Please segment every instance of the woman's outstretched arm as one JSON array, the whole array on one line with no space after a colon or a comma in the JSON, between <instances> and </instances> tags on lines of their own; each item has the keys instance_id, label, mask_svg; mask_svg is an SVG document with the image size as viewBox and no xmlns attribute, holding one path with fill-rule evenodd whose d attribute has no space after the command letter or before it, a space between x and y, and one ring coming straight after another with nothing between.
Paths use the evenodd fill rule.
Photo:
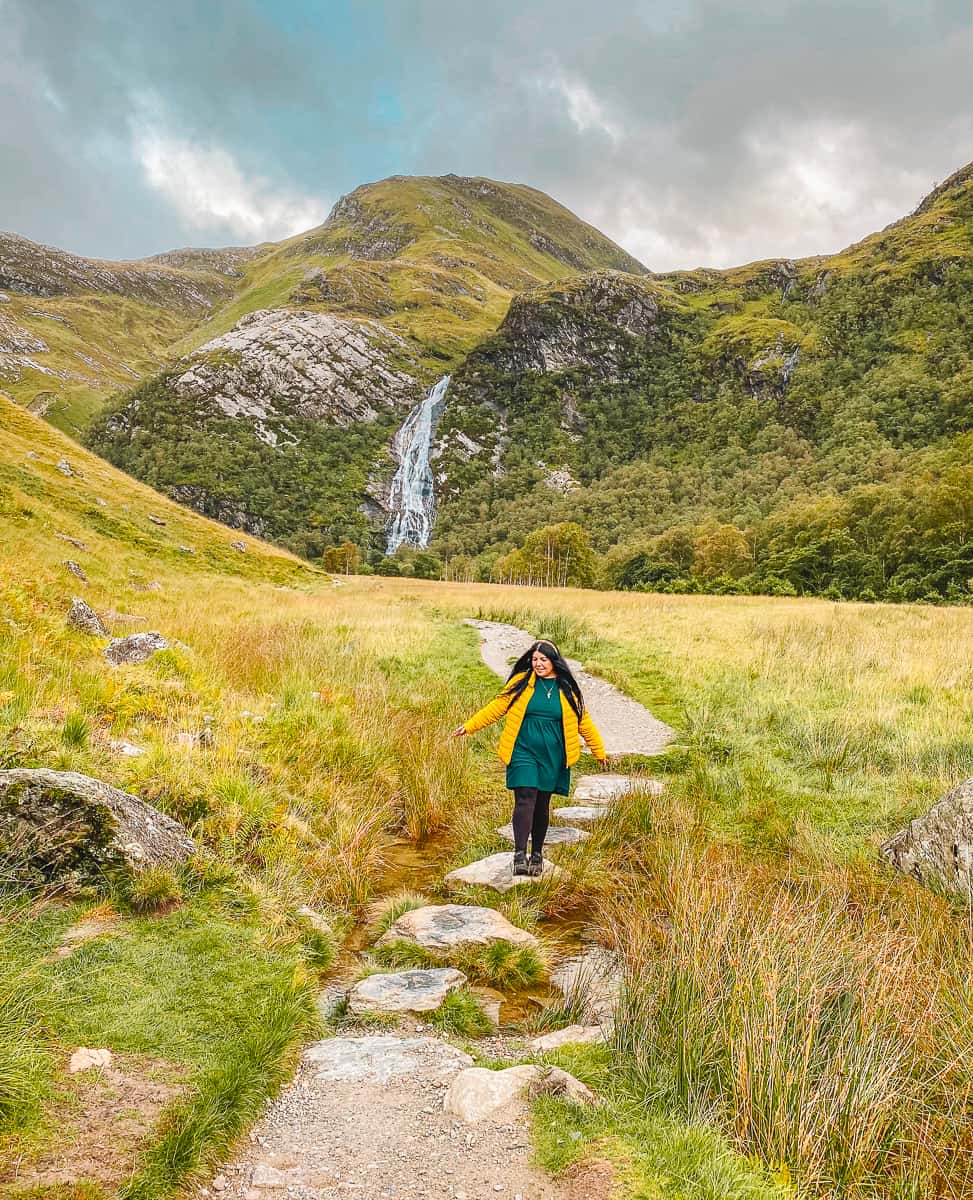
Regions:
<instances>
[{"instance_id":1,"label":"woman's outstretched arm","mask_svg":"<svg viewBox=\"0 0 973 1200\"><path fill-rule=\"evenodd\" d=\"M454 731L453 736L457 737L477 732L494 723L505 715L510 706L511 698L507 693L503 692L495 698L471 717Z\"/></svg>"}]
</instances>

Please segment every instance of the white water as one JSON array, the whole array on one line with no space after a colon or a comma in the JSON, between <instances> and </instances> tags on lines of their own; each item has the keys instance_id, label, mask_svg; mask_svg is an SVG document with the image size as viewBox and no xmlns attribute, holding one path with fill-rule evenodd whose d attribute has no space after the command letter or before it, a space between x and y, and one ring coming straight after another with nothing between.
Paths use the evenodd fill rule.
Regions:
<instances>
[{"instance_id":1,"label":"white water","mask_svg":"<svg viewBox=\"0 0 973 1200\"><path fill-rule=\"evenodd\" d=\"M392 481L389 497L390 522L385 554L391 555L405 541L420 547L427 546L431 535L435 509L434 481L430 460L433 426L442 408L450 379L448 375L440 379L408 416L393 440L393 450L398 454L400 465Z\"/></svg>"}]
</instances>

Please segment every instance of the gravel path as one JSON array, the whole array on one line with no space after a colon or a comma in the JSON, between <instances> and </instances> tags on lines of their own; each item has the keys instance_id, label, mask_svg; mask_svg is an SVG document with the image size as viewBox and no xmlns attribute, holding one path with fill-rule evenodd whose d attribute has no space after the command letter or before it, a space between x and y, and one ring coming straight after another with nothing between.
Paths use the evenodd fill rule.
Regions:
<instances>
[{"instance_id":1,"label":"gravel path","mask_svg":"<svg viewBox=\"0 0 973 1200\"><path fill-rule=\"evenodd\" d=\"M474 1061L417 1020L404 1018L393 1031L328 1038L307 1047L294 1081L270 1104L237 1157L202 1192L223 1200L324 1200L353 1196L366 1200L486 1200L489 1196L516 1200L594 1200L611 1192L610 1176L598 1183L587 1176L555 1182L532 1166L528 1115L522 1102L470 1124L444 1112L443 1101L450 1082ZM658 754L674 736L673 731L611 685L584 672L580 664L569 659L609 753ZM482 621L468 621L480 631L483 659L498 675L507 676L510 662L532 643L531 635L512 626ZM594 782L623 790L631 784L626 777L598 776ZM581 970L588 959L581 958L562 964L562 969ZM596 810L577 808L564 810L571 816ZM607 794L590 802L600 805L610 802ZM502 854L505 879L510 856ZM610 1019L613 1002L609 996L606 1019Z\"/></svg>"},{"instance_id":2,"label":"gravel path","mask_svg":"<svg viewBox=\"0 0 973 1200\"><path fill-rule=\"evenodd\" d=\"M644 706L624 695L608 682L586 672L577 660L567 659L577 679L592 717L601 734L609 754L637 754L649 756L661 753L675 737L675 732L667 725L653 716ZM535 639L531 634L512 625L487 621L470 619L465 622L480 631L482 658L488 667L505 680L514 660L530 646Z\"/></svg>"},{"instance_id":3,"label":"gravel path","mask_svg":"<svg viewBox=\"0 0 973 1200\"><path fill-rule=\"evenodd\" d=\"M438 1038L405 1032L332 1039L309 1046L293 1084L275 1100L250 1134L250 1144L210 1187L213 1192L236 1200L331 1200L338 1197L359 1197L363 1200L484 1200L488 1197L528 1200L558 1200L563 1195L555 1183L529 1166L530 1146L524 1110L469 1125L443 1112L443 1097L453 1076L473 1060Z\"/></svg>"}]
</instances>

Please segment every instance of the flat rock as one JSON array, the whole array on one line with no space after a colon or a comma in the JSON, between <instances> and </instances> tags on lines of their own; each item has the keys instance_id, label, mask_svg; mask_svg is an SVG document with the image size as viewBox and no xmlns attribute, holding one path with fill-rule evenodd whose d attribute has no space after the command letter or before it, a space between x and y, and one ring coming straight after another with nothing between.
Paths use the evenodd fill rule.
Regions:
<instances>
[{"instance_id":1,"label":"flat rock","mask_svg":"<svg viewBox=\"0 0 973 1200\"><path fill-rule=\"evenodd\" d=\"M574 800L597 804L605 804L620 796L629 793L633 788L633 777L613 774L597 774L578 777L572 796Z\"/></svg>"},{"instance_id":2,"label":"flat rock","mask_svg":"<svg viewBox=\"0 0 973 1200\"><path fill-rule=\"evenodd\" d=\"M575 1024L562 1029L554 1031L531 1040L530 1045L532 1050L544 1052L560 1048L566 1045L599 1043L605 1041L605 1031L601 1025L586 1026Z\"/></svg>"},{"instance_id":3,"label":"flat rock","mask_svg":"<svg viewBox=\"0 0 973 1200\"><path fill-rule=\"evenodd\" d=\"M468 981L462 971L450 968L424 970L418 969L396 973L371 975L357 982L349 992L348 1007L350 1013L427 1012L439 1008L449 993L461 987Z\"/></svg>"},{"instance_id":4,"label":"flat rock","mask_svg":"<svg viewBox=\"0 0 973 1200\"><path fill-rule=\"evenodd\" d=\"M967 779L949 791L923 816L915 819L883 844L878 853L898 870L924 883L945 888L968 902L973 894L973 779Z\"/></svg>"},{"instance_id":5,"label":"flat rock","mask_svg":"<svg viewBox=\"0 0 973 1200\"><path fill-rule=\"evenodd\" d=\"M20 768L0 771L0 865L16 879L36 884L54 882L83 884L103 882L106 870L123 869L129 872L184 862L197 848L185 827L136 797L100 780L75 772Z\"/></svg>"},{"instance_id":6,"label":"flat rock","mask_svg":"<svg viewBox=\"0 0 973 1200\"><path fill-rule=\"evenodd\" d=\"M573 827L561 826L550 826L545 837L545 847L549 844L555 845L560 844L573 844L584 840L590 836L587 832ZM497 829L497 833L511 843L515 841L512 822Z\"/></svg>"},{"instance_id":7,"label":"flat rock","mask_svg":"<svg viewBox=\"0 0 973 1200\"><path fill-rule=\"evenodd\" d=\"M92 1069L109 1069L112 1064L112 1055L109 1049L79 1047L72 1055L69 1062L69 1072L73 1074Z\"/></svg>"},{"instance_id":8,"label":"flat rock","mask_svg":"<svg viewBox=\"0 0 973 1200\"><path fill-rule=\"evenodd\" d=\"M589 1089L573 1076L557 1068L547 1068L533 1064L526 1064L495 1071L475 1067L459 1072L451 1083L444 1100L444 1111L468 1123L473 1123L486 1119L509 1120L528 1091L559 1095L579 1103L590 1103L595 1099Z\"/></svg>"},{"instance_id":9,"label":"flat rock","mask_svg":"<svg viewBox=\"0 0 973 1200\"><path fill-rule=\"evenodd\" d=\"M594 947L577 956L563 960L555 966L550 975L551 983L570 1001L580 1001L585 1019L593 1023L605 1023L613 1020L624 977L622 962L616 954L602 947Z\"/></svg>"},{"instance_id":10,"label":"flat rock","mask_svg":"<svg viewBox=\"0 0 973 1200\"><path fill-rule=\"evenodd\" d=\"M99 615L82 598L74 597L67 618L67 624L71 627L89 635L107 637L108 630Z\"/></svg>"},{"instance_id":11,"label":"flat rock","mask_svg":"<svg viewBox=\"0 0 973 1200\"><path fill-rule=\"evenodd\" d=\"M512 876L512 856L510 852L502 852L489 856L446 874L444 882L449 888L465 885L488 886L499 892L506 892L519 885L537 883L539 879L550 878L560 874L562 870L546 858L544 862L543 872L540 877L520 876Z\"/></svg>"},{"instance_id":12,"label":"flat rock","mask_svg":"<svg viewBox=\"0 0 973 1200\"><path fill-rule=\"evenodd\" d=\"M144 662L155 653L169 648L169 642L158 633L145 631L136 633L120 638L113 638L103 652L108 661L115 665L138 663Z\"/></svg>"},{"instance_id":13,"label":"flat rock","mask_svg":"<svg viewBox=\"0 0 973 1200\"><path fill-rule=\"evenodd\" d=\"M131 743L124 739L118 739L110 741L110 748L115 752L127 757L135 757L144 755L146 752L143 748Z\"/></svg>"},{"instance_id":14,"label":"flat rock","mask_svg":"<svg viewBox=\"0 0 973 1200\"><path fill-rule=\"evenodd\" d=\"M393 1078L420 1072L443 1076L451 1074L471 1064L474 1059L438 1038L419 1037L403 1038L390 1035L372 1035L363 1037L328 1039L311 1045L304 1051L304 1061L309 1064L317 1078L332 1081L365 1081L386 1082Z\"/></svg>"},{"instance_id":15,"label":"flat rock","mask_svg":"<svg viewBox=\"0 0 973 1200\"><path fill-rule=\"evenodd\" d=\"M561 820L591 821L599 819L607 815L609 806L603 805L594 806L588 805L578 805L576 806L567 806L553 810L552 815Z\"/></svg>"},{"instance_id":16,"label":"flat rock","mask_svg":"<svg viewBox=\"0 0 973 1200\"><path fill-rule=\"evenodd\" d=\"M457 946L470 944L483 945L496 941L507 941L516 945L537 945L537 938L532 934L514 925L496 910L486 907L450 904L427 906L404 913L378 941L379 945L402 938L414 942L428 949L443 952Z\"/></svg>"}]
</instances>

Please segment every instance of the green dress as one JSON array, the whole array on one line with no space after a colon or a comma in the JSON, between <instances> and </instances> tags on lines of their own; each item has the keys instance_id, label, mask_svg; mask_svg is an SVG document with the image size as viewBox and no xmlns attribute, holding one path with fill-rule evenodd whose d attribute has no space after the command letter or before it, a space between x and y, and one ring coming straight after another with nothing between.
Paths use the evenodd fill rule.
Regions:
<instances>
[{"instance_id":1,"label":"green dress","mask_svg":"<svg viewBox=\"0 0 973 1200\"><path fill-rule=\"evenodd\" d=\"M533 694L526 708L506 773L506 788L530 787L556 794L568 796L570 788L570 770L566 764L562 709L559 688L537 678Z\"/></svg>"}]
</instances>

